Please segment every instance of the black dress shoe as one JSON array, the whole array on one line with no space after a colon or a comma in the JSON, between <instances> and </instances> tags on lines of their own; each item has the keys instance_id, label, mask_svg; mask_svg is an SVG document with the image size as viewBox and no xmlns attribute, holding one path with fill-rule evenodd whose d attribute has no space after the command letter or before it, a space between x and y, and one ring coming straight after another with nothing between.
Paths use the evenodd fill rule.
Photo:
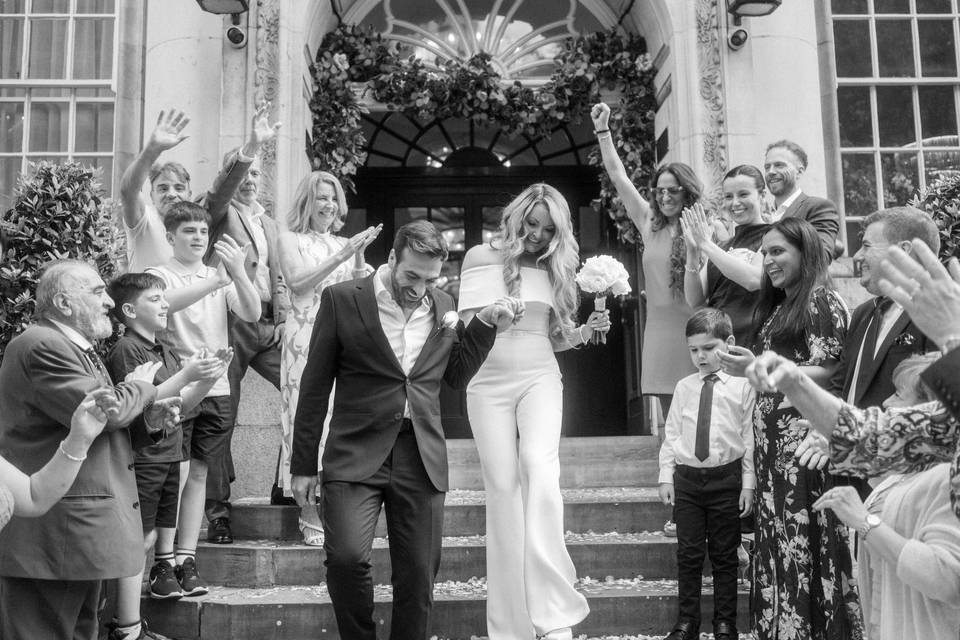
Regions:
<instances>
[{"instance_id":1,"label":"black dress shoe","mask_svg":"<svg viewBox=\"0 0 960 640\"><path fill-rule=\"evenodd\" d=\"M676 624L674 628L663 640L698 640L699 636L699 628L696 623L689 621L681 621Z\"/></svg>"},{"instance_id":2,"label":"black dress shoe","mask_svg":"<svg viewBox=\"0 0 960 640\"><path fill-rule=\"evenodd\" d=\"M208 534L207 538L208 542L216 544L229 544L233 543L233 539L228 518L224 517L220 517L213 520L208 527Z\"/></svg>"},{"instance_id":3,"label":"black dress shoe","mask_svg":"<svg viewBox=\"0 0 960 640\"><path fill-rule=\"evenodd\" d=\"M273 485L270 496L270 504L273 506L296 506L296 500L292 497L287 497L283 495L283 490L276 485Z\"/></svg>"},{"instance_id":4,"label":"black dress shoe","mask_svg":"<svg viewBox=\"0 0 960 640\"><path fill-rule=\"evenodd\" d=\"M739 640L739 634L734 624L727 622L718 622L714 624L714 636L715 640Z\"/></svg>"}]
</instances>

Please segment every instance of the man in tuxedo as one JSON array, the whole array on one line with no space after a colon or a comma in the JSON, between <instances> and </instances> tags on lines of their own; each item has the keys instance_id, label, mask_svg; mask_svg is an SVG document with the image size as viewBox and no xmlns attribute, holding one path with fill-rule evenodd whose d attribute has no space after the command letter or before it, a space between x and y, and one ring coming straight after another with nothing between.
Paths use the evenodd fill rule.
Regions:
<instances>
[{"instance_id":1,"label":"man in tuxedo","mask_svg":"<svg viewBox=\"0 0 960 640\"><path fill-rule=\"evenodd\" d=\"M805 172L808 162L807 155L803 148L790 140L780 140L770 144L767 148L764 163L764 171L767 188L774 197L775 210L771 217L771 222L776 222L785 217L796 217L809 221L821 236L828 261L843 254L844 248L838 239L840 221L836 205L829 200L804 194L799 186L799 178Z\"/></svg>"},{"instance_id":2,"label":"man in tuxedo","mask_svg":"<svg viewBox=\"0 0 960 640\"><path fill-rule=\"evenodd\" d=\"M381 507L385 504L392 563L393 601L391 640L425 640L429 634L433 586L440 560L444 497L448 486L446 447L441 423L439 395L442 380L461 389L478 370L494 342L496 331L512 323L519 303L508 298L481 310L466 328L456 319L452 297L434 288L447 255L446 241L431 223L417 220L398 229L387 264L369 277L329 286L323 294L302 379L291 463L293 493L299 504L314 501L318 450L332 384L337 381L333 412L323 456L323 518L328 589L335 608L340 637L356 640L376 640L370 559L375 526Z\"/></svg>"},{"instance_id":3,"label":"man in tuxedo","mask_svg":"<svg viewBox=\"0 0 960 640\"><path fill-rule=\"evenodd\" d=\"M134 426L145 444L147 435L171 426L166 402L153 403L157 389L148 381L139 379L114 386L104 365L93 349L93 342L108 336L112 329L107 312L114 306L99 275L91 266L79 261L65 260L51 263L42 274L36 291L36 311L39 321L9 343L0 366L0 450L5 458L29 475L39 469L54 455L68 455L61 447L74 410L88 391L103 386L114 387L119 407L109 415L105 430L93 441L75 481L64 498L39 519L14 519L0 533L0 635L7 640L42 638L69 638L91 640L97 637L97 617L101 580L133 576L143 565L142 532L131 445Z\"/></svg>"},{"instance_id":4,"label":"man in tuxedo","mask_svg":"<svg viewBox=\"0 0 960 640\"><path fill-rule=\"evenodd\" d=\"M893 372L902 361L913 355L938 349L912 321L902 307L881 294L879 287L879 269L889 247L898 246L907 253L912 253L912 238L918 238L936 254L939 250L940 242L937 226L928 215L912 207L895 207L874 212L864 219L861 247L852 258L861 270L860 283L874 297L858 306L854 311L845 339L839 365L831 378L828 390L850 404L862 408L881 405L894 393ZM856 487L864 499L870 492L870 486L863 480L850 478L849 483Z\"/></svg>"}]
</instances>

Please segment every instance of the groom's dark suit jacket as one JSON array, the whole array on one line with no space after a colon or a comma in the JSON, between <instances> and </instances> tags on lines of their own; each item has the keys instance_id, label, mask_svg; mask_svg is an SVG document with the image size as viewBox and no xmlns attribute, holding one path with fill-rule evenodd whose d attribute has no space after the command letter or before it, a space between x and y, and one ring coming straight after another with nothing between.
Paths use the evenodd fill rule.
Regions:
<instances>
[{"instance_id":1,"label":"groom's dark suit jacket","mask_svg":"<svg viewBox=\"0 0 960 640\"><path fill-rule=\"evenodd\" d=\"M410 415L420 455L429 478L438 491L448 490L446 445L442 428L439 394L443 379L455 388L463 388L481 366L496 337L496 330L474 318L466 329L460 322L456 329L440 329L440 320L447 311L455 310L452 297L438 289L431 292L434 327L408 376L404 373L382 329L374 287L373 274L367 278L331 285L323 293L300 386L300 397L295 421L291 469L293 475L316 476L318 449L332 385L336 379L335 404L323 455L323 481L361 482L373 476L390 454L402 425L405 403L409 401Z\"/></svg>"},{"instance_id":2,"label":"groom's dark suit jacket","mask_svg":"<svg viewBox=\"0 0 960 640\"><path fill-rule=\"evenodd\" d=\"M855 396L853 404L861 408L882 405L883 401L894 393L893 372L902 361L913 355L937 350L935 345L914 325L907 314L903 311L880 344L872 364L862 363L858 376L866 383ZM875 300L871 298L857 307L853 313L841 354L840 363L832 377L828 389L835 395L846 401L850 390L855 385L854 370L875 306Z\"/></svg>"}]
</instances>

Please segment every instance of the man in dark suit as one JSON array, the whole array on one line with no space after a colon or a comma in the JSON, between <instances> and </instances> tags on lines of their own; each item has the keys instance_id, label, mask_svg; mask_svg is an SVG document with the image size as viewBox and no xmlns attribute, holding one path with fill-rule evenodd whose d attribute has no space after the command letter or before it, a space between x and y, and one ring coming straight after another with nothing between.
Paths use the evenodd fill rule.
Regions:
<instances>
[{"instance_id":1,"label":"man in dark suit","mask_svg":"<svg viewBox=\"0 0 960 640\"><path fill-rule=\"evenodd\" d=\"M911 239L918 238L937 254L940 243L937 226L928 215L912 207L895 207L874 212L864 220L861 247L852 259L861 270L860 283L874 297L860 305L854 311L845 339L839 365L831 378L828 390L850 404L862 408L883 405L885 400L894 394L893 372L902 361L913 355L937 350L937 346L922 333L899 304L881 294L879 287L879 269L889 247L898 246L909 254L912 250ZM843 484L853 484L864 499L870 493L870 486L861 479L838 479Z\"/></svg>"},{"instance_id":2,"label":"man in dark suit","mask_svg":"<svg viewBox=\"0 0 960 640\"><path fill-rule=\"evenodd\" d=\"M77 477L66 496L41 518L28 520L15 518L0 533L0 635L7 640L42 638L96 639L101 580L132 576L142 569L143 559L141 522L133 466L133 452L128 424L139 425L141 436L163 429L167 416L163 402L152 404L143 417L138 417L156 396L156 390L149 381L136 380L115 385L118 409L110 416L105 430L92 442ZM0 453L25 473L34 473L55 455L68 430L73 411L87 392L99 386L114 386L91 344L112 333L107 311L114 306L97 271L83 262L66 260L49 264L39 281L36 294L38 322L9 343L0 366Z\"/></svg>"},{"instance_id":3,"label":"man in dark suit","mask_svg":"<svg viewBox=\"0 0 960 640\"><path fill-rule=\"evenodd\" d=\"M829 260L842 255L844 248L838 239L840 221L836 205L829 200L804 194L799 187L799 179L806 169L808 161L806 152L797 144L788 140L780 140L770 144L767 148L764 163L764 169L767 188L774 197L775 210L771 221L775 222L785 217L796 217L806 220L812 224L822 239L825 251Z\"/></svg>"},{"instance_id":4,"label":"man in dark suit","mask_svg":"<svg viewBox=\"0 0 960 640\"><path fill-rule=\"evenodd\" d=\"M235 425L240 398L241 382L250 367L279 390L281 357L280 346L289 300L280 269L277 245L278 225L258 201L262 174L258 160L254 159L250 164L225 215L213 223L210 230L210 246L205 262L216 265L217 260L212 248L218 239L228 235L247 247L245 268L261 299L261 315L257 322L245 322L230 316L230 341L235 354L228 373L231 390L231 425ZM228 445L219 463L210 465L207 480L206 516L208 520L208 542L228 544L233 542L230 524L230 482L235 477L231 449ZM239 148L224 155L224 168L238 163ZM270 139L273 135L265 131L259 138Z\"/></svg>"},{"instance_id":5,"label":"man in dark suit","mask_svg":"<svg viewBox=\"0 0 960 640\"><path fill-rule=\"evenodd\" d=\"M398 229L387 264L370 277L330 286L324 291L301 384L301 393L295 423L291 468L293 493L300 505L314 501L318 450L330 391L336 380L334 407L323 456L323 514L328 589L335 608L340 637L355 640L376 640L370 558L375 526L381 507L385 503L393 573L392 640L428 638L433 583L439 566L444 498L448 486L446 447L440 417L439 393L442 380L457 388L463 387L480 367L494 341L497 329L512 323L517 303L509 299L482 309L466 328L457 320L452 297L434 288L448 251L440 231L426 221L416 221Z\"/></svg>"}]
</instances>

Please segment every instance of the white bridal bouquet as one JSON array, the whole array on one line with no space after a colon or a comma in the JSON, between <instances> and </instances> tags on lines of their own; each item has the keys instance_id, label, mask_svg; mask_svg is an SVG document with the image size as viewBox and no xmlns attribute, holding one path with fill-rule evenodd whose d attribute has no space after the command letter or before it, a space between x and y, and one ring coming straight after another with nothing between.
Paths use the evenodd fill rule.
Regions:
<instances>
[{"instance_id":1,"label":"white bridal bouquet","mask_svg":"<svg viewBox=\"0 0 960 640\"><path fill-rule=\"evenodd\" d=\"M577 283L583 292L594 294L595 310L602 311L606 309L606 295L623 296L631 292L631 287L628 282L629 276L625 268L618 260L606 255L599 255L587 259L575 278ZM606 342L605 331L594 337L594 341Z\"/></svg>"}]
</instances>

